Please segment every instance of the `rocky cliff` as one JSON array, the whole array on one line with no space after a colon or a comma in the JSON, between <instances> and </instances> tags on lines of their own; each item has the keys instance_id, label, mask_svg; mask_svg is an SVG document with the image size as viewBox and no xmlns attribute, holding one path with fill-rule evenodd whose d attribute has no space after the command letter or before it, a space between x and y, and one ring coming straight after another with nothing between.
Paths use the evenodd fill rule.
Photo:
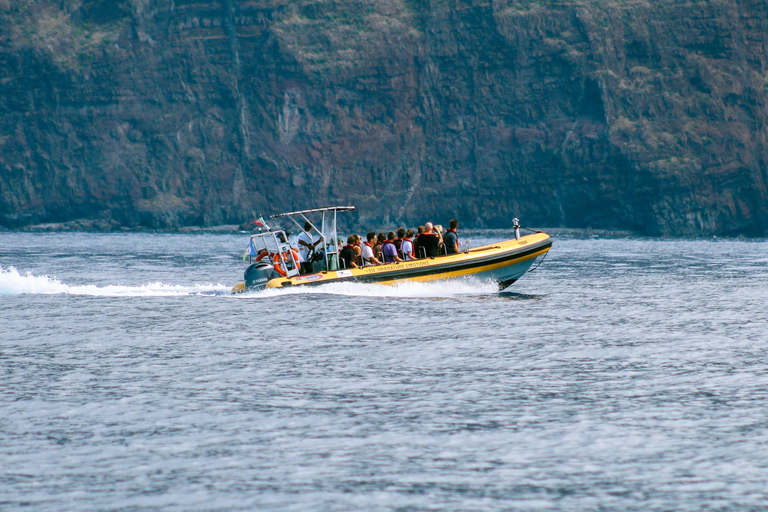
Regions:
<instances>
[{"instance_id":1,"label":"rocky cliff","mask_svg":"<svg viewBox=\"0 0 768 512\"><path fill-rule=\"evenodd\" d=\"M569 0L32 0L25 2L0 0L0 225L12 227L82 218L101 219L108 225L170 227L242 222L253 214L339 203L358 206L354 222L362 226L422 223L429 218L444 222L456 215L465 227L503 227L518 215L526 225L629 229L650 235L768 234L768 184L766 132L768 89L768 4L761 0Z\"/></svg>"}]
</instances>

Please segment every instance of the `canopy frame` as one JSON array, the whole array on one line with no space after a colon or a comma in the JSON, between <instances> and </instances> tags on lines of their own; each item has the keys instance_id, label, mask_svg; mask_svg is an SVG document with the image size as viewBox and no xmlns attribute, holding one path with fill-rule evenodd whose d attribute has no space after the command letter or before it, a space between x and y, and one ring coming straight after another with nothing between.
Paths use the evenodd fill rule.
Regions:
<instances>
[{"instance_id":1,"label":"canopy frame","mask_svg":"<svg viewBox=\"0 0 768 512\"><path fill-rule=\"evenodd\" d=\"M289 212L271 215L273 219L277 218L288 217L302 232L305 228L294 217L300 217L314 229L319 234L321 242L325 271L336 270L339 268L339 256L340 248L337 240L338 236L337 227L337 212L351 211L355 210L355 206L330 206ZM307 217L308 214L321 214L320 223L320 228Z\"/></svg>"}]
</instances>

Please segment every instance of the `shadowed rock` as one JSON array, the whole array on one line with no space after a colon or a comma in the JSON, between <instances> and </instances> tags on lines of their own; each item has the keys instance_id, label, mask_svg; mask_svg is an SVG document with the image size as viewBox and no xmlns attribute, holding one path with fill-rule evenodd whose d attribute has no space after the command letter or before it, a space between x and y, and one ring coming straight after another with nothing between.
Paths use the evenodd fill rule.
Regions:
<instances>
[{"instance_id":1,"label":"shadowed rock","mask_svg":"<svg viewBox=\"0 0 768 512\"><path fill-rule=\"evenodd\" d=\"M8 227L109 218L105 225L160 229L242 223L254 214L339 203L357 205L351 225L410 224L457 216L465 227L502 227L517 215L528 225L624 229L653 235L768 234L766 111L768 4L754 0L641 2L589 1L253 0L97 0L0 2L0 224Z\"/></svg>"}]
</instances>

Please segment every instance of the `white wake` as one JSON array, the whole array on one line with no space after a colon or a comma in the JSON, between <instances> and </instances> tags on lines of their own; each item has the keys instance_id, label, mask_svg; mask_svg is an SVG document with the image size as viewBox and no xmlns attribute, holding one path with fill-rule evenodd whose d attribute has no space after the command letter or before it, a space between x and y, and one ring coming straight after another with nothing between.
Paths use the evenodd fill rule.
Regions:
<instances>
[{"instance_id":1,"label":"white wake","mask_svg":"<svg viewBox=\"0 0 768 512\"><path fill-rule=\"evenodd\" d=\"M28 272L22 275L15 267L4 268L0 265L0 295L37 294L61 294L112 297L164 297L204 295L230 295L231 286L217 283L186 285L177 285L159 282L152 282L139 286L130 286L121 284L100 286L94 285L70 285L63 283L56 277L34 275ZM482 280L472 277L463 278L428 282L403 282L392 285L386 285L371 283L331 283L315 286L301 286L293 288L271 289L234 295L233 297L246 299L271 298L282 296L316 294L334 295L343 296L425 298L498 293L496 282Z\"/></svg>"},{"instance_id":2,"label":"white wake","mask_svg":"<svg viewBox=\"0 0 768 512\"><path fill-rule=\"evenodd\" d=\"M276 289L270 289L254 292L249 292L237 296L243 298L272 298L278 296L305 294L324 294L344 296L379 297L427 298L498 293L498 284L494 281L481 280L474 277L463 277L454 279L426 282L417 282L405 281L392 285L387 285L372 283L355 283L351 282L331 283L314 286L304 286Z\"/></svg>"},{"instance_id":3,"label":"white wake","mask_svg":"<svg viewBox=\"0 0 768 512\"><path fill-rule=\"evenodd\" d=\"M0 295L35 294L59 294L84 295L110 297L138 297L203 295L218 294L231 291L231 287L220 284L196 284L188 286L154 282L139 286L129 286L120 284L103 286L89 285L68 285L63 283L55 277L43 276L35 276L28 272L22 276L15 267L4 268L0 266Z\"/></svg>"}]
</instances>

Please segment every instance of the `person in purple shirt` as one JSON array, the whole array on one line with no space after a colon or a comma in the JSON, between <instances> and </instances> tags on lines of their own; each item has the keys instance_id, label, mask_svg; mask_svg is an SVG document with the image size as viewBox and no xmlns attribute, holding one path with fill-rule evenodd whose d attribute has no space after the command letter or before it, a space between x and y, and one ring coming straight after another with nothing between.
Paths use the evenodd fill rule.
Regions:
<instances>
[{"instance_id":1,"label":"person in purple shirt","mask_svg":"<svg viewBox=\"0 0 768 512\"><path fill-rule=\"evenodd\" d=\"M381 251L384 263L402 262L403 260L398 256L398 252L396 247L394 243L395 237L395 232L390 231L387 235L387 240L382 244Z\"/></svg>"}]
</instances>

